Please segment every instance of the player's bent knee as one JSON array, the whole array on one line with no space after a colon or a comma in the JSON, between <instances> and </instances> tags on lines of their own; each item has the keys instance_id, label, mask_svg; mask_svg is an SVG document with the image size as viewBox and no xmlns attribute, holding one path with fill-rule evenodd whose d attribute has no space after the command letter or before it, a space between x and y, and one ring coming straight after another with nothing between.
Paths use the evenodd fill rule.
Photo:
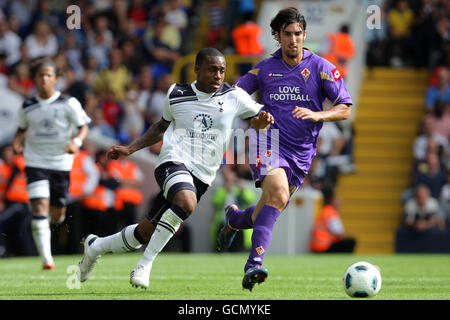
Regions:
<instances>
[{"instance_id":1,"label":"player's bent knee","mask_svg":"<svg viewBox=\"0 0 450 320\"><path fill-rule=\"evenodd\" d=\"M280 189L273 190L272 192L268 192L267 194L265 203L268 205L275 207L281 210L285 207L289 200L289 192L283 189L279 188Z\"/></svg>"},{"instance_id":2,"label":"player's bent knee","mask_svg":"<svg viewBox=\"0 0 450 320\"><path fill-rule=\"evenodd\" d=\"M191 215L194 211L197 205L197 201L194 193L192 192L183 192L183 194L177 194L177 195L174 199L173 203L183 210L187 215Z\"/></svg>"},{"instance_id":3,"label":"player's bent knee","mask_svg":"<svg viewBox=\"0 0 450 320\"><path fill-rule=\"evenodd\" d=\"M186 203L182 206L181 207L185 213L186 212L189 215L191 215L195 210L197 204L195 200L194 202L190 202Z\"/></svg>"}]
</instances>

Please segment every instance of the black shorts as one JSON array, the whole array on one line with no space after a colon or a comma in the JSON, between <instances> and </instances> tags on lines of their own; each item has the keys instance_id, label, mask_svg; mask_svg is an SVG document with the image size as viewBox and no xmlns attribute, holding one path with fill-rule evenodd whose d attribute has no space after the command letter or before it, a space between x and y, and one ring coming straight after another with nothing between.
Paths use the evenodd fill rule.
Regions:
<instances>
[{"instance_id":1,"label":"black shorts","mask_svg":"<svg viewBox=\"0 0 450 320\"><path fill-rule=\"evenodd\" d=\"M161 190L153 200L148 215L149 220L156 226L160 218L165 211L172 206L173 197L179 190L191 190L196 193L197 202L199 202L200 198L207 190L209 186L193 175L190 172L183 163L167 162L157 166L154 172L155 178Z\"/></svg>"},{"instance_id":2,"label":"black shorts","mask_svg":"<svg viewBox=\"0 0 450 320\"><path fill-rule=\"evenodd\" d=\"M50 199L50 206L61 208L67 205L68 192L70 184L70 171L63 171L46 169L31 167L26 167L25 170L27 178L27 186L28 196L30 200L43 199Z\"/></svg>"}]
</instances>

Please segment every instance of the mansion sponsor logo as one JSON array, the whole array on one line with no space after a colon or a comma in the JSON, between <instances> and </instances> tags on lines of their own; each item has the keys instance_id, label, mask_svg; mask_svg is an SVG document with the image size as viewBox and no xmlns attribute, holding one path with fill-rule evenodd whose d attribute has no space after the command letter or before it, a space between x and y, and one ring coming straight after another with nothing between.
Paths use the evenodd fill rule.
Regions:
<instances>
[{"instance_id":1,"label":"mansion sponsor logo","mask_svg":"<svg viewBox=\"0 0 450 320\"><path fill-rule=\"evenodd\" d=\"M185 132L184 136L187 138L205 139L208 140L214 141L218 140L218 134L201 132L197 132L192 130L186 129Z\"/></svg>"}]
</instances>

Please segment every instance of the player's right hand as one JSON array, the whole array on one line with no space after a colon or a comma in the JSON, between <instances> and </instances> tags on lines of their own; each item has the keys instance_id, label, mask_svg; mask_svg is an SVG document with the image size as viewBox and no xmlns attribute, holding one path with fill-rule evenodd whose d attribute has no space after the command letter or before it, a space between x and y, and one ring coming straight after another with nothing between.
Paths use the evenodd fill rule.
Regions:
<instances>
[{"instance_id":1,"label":"player's right hand","mask_svg":"<svg viewBox=\"0 0 450 320\"><path fill-rule=\"evenodd\" d=\"M128 156L132 154L127 146L114 145L108 149L106 153L107 157L111 159L116 160L121 156Z\"/></svg>"},{"instance_id":2,"label":"player's right hand","mask_svg":"<svg viewBox=\"0 0 450 320\"><path fill-rule=\"evenodd\" d=\"M271 126L269 125L274 123L274 119L273 115L265 111L261 111L260 113L251 120L251 124L255 129L259 130L263 129L267 129Z\"/></svg>"}]
</instances>

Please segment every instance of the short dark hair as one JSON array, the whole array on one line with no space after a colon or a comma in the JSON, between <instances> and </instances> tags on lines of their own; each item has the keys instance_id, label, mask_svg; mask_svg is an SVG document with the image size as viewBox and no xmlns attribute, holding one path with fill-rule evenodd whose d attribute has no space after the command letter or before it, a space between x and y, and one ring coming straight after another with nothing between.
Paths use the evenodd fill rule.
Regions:
<instances>
[{"instance_id":1,"label":"short dark hair","mask_svg":"<svg viewBox=\"0 0 450 320\"><path fill-rule=\"evenodd\" d=\"M55 63L52 61L48 59L37 59L37 60L33 62L30 69L31 77L34 78L41 67L46 66L52 67L54 70L56 76L58 76L58 69Z\"/></svg>"},{"instance_id":2,"label":"short dark hair","mask_svg":"<svg viewBox=\"0 0 450 320\"><path fill-rule=\"evenodd\" d=\"M272 30L271 32L274 37L276 32L280 33L282 28L290 24L294 23L298 23L302 25L304 32L306 29L306 21L304 16L299 12L297 8L293 7L288 7L288 8L280 10L277 14L271 21L270 26Z\"/></svg>"},{"instance_id":3,"label":"short dark hair","mask_svg":"<svg viewBox=\"0 0 450 320\"><path fill-rule=\"evenodd\" d=\"M220 51L215 48L203 48L197 53L195 63L196 66L200 66L205 58L208 56L217 56L224 57L224 56Z\"/></svg>"}]
</instances>

